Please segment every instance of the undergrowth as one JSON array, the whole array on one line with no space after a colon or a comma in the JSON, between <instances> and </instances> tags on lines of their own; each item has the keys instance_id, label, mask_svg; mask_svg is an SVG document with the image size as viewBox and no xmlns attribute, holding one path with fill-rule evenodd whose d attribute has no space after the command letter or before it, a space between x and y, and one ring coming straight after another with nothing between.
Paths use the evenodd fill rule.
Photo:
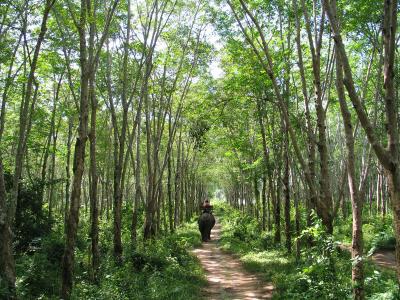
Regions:
<instances>
[{"instance_id":1,"label":"undergrowth","mask_svg":"<svg viewBox=\"0 0 400 300\"><path fill-rule=\"evenodd\" d=\"M262 231L258 223L255 219L236 210L224 203L215 203L215 209L219 216L219 220L222 224L222 236L220 242L221 248L239 256L245 267L250 271L257 272L265 280L273 283L275 290L273 299L351 299L351 258L349 252L340 250L338 243L334 238L326 233L320 221L314 215L313 226L303 231L300 238L302 243L301 259L297 262L293 254L287 254L287 250L280 245L274 245L272 233ZM365 259L365 289L366 299L381 300L400 299L394 271L377 267L367 259ZM312 243L308 243L311 239Z\"/></svg>"},{"instance_id":2,"label":"undergrowth","mask_svg":"<svg viewBox=\"0 0 400 300\"><path fill-rule=\"evenodd\" d=\"M369 215L365 210L363 221L363 227L364 247L366 252L372 253L379 250L395 250L396 241L393 228L393 217L390 213L383 217L377 217L374 215ZM337 240L349 245L351 244L352 226L352 217L350 216L346 218L341 217L337 219L334 229L334 235Z\"/></svg>"},{"instance_id":3,"label":"undergrowth","mask_svg":"<svg viewBox=\"0 0 400 300\"><path fill-rule=\"evenodd\" d=\"M86 220L82 221L77 243L74 271L75 277L72 299L168 299L200 299L200 289L205 285L204 275L199 262L188 250L200 243L200 236L195 222L183 225L173 234L165 235L158 239L145 244L140 243L135 250L129 247L129 231L125 234L124 263L120 266L115 264L112 254L112 238L108 238L113 233L107 224L103 224L104 229L101 233L103 242L100 247L101 257L102 262L98 284L93 284L88 273L89 266L88 247L90 241L84 238L88 232ZM38 246L26 253L21 253L17 259L17 291L19 299L59 299L61 279L60 269L64 246L62 238L62 226L55 226L53 232L41 240Z\"/></svg>"}]
</instances>

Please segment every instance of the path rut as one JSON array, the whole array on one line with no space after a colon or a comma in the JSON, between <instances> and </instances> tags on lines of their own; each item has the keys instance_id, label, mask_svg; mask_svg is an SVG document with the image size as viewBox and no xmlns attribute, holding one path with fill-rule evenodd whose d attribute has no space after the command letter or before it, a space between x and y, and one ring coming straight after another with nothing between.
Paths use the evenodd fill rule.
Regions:
<instances>
[{"instance_id":1,"label":"path rut","mask_svg":"<svg viewBox=\"0 0 400 300\"><path fill-rule=\"evenodd\" d=\"M207 287L203 290L204 298L212 300L230 299L246 300L271 299L274 288L272 284L263 282L255 275L245 270L239 260L231 255L225 253L218 247L217 242L220 236L221 226L218 221L211 233L211 242L203 243L201 247L194 249L193 252L199 259L202 265L205 270L208 283Z\"/></svg>"}]
</instances>

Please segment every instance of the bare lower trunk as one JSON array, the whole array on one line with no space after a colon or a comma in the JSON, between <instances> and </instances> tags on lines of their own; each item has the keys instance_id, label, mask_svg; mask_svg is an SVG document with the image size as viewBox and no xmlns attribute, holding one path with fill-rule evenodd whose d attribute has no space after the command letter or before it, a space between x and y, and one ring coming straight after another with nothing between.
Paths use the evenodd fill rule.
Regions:
<instances>
[{"instance_id":1,"label":"bare lower trunk","mask_svg":"<svg viewBox=\"0 0 400 300\"><path fill-rule=\"evenodd\" d=\"M139 114L138 119L137 129L136 146L136 163L135 186L135 195L133 213L132 217L131 230L131 239L132 247L136 249L137 239L137 233L138 213L140 200L142 195L141 192L141 186L140 182L141 176L141 158L140 154L141 122L141 117Z\"/></svg>"},{"instance_id":2,"label":"bare lower trunk","mask_svg":"<svg viewBox=\"0 0 400 300\"><path fill-rule=\"evenodd\" d=\"M75 146L74 165L73 169L74 173L71 196L70 205L67 223L66 234L65 248L62 263L62 284L61 297L64 299L70 299L70 295L72 287L73 277L74 250L77 233L77 228L79 220L79 211L81 191L81 185L84 168L84 161L87 132L87 106L83 105L81 111L83 113L80 124L79 133ZM83 91L80 93L85 93L84 89L82 84Z\"/></svg>"},{"instance_id":3,"label":"bare lower trunk","mask_svg":"<svg viewBox=\"0 0 400 300\"><path fill-rule=\"evenodd\" d=\"M300 225L301 221L301 218L299 206L299 202L298 198L299 198L298 190L297 188L297 193L294 194L293 199L294 197L295 214L295 218L296 234L297 238L296 239L296 261L299 261L300 259L301 247L300 239L301 231Z\"/></svg>"},{"instance_id":4,"label":"bare lower trunk","mask_svg":"<svg viewBox=\"0 0 400 300\"><path fill-rule=\"evenodd\" d=\"M67 145L67 159L65 168L66 170L66 178L65 193L65 197L64 218L64 226L66 229L66 225L68 217L68 212L70 196L70 176L71 178L70 171L70 167L71 149L72 137L73 119L69 118L68 132Z\"/></svg>"},{"instance_id":5,"label":"bare lower trunk","mask_svg":"<svg viewBox=\"0 0 400 300\"><path fill-rule=\"evenodd\" d=\"M267 206L266 208L267 202L266 204L267 198L267 194L266 196L267 190L267 178L265 174L264 174L262 179L263 183L262 190L262 226L262 230L266 230L266 220Z\"/></svg>"},{"instance_id":6,"label":"bare lower trunk","mask_svg":"<svg viewBox=\"0 0 400 300\"><path fill-rule=\"evenodd\" d=\"M181 146L181 133L180 133L178 141L177 158L176 166L175 179L175 200L174 221L174 228L176 228L179 224L180 204L180 176Z\"/></svg>"},{"instance_id":7,"label":"bare lower trunk","mask_svg":"<svg viewBox=\"0 0 400 300\"><path fill-rule=\"evenodd\" d=\"M57 127L53 133L53 143L52 147L51 164L50 184L49 199L49 208L48 215L51 220L52 217L53 207L55 204L55 189L56 185L55 180L56 160L56 154L57 146L58 134L61 118L58 122L58 123Z\"/></svg>"},{"instance_id":8,"label":"bare lower trunk","mask_svg":"<svg viewBox=\"0 0 400 300\"><path fill-rule=\"evenodd\" d=\"M400 173L397 168L393 173L389 175L389 187L392 204L392 206L394 217L394 227L396 239L396 253L395 251L396 259L396 268L398 281L400 277L400 238L399 240L400 234Z\"/></svg>"},{"instance_id":9,"label":"bare lower trunk","mask_svg":"<svg viewBox=\"0 0 400 300\"><path fill-rule=\"evenodd\" d=\"M15 266L14 259L12 251L12 234L10 224L10 220L7 214L6 191L4 179L4 173L2 159L0 156L0 234L1 238L0 249L0 281L4 282L4 286L6 290L4 295L6 299L13 299L16 297L15 292Z\"/></svg>"},{"instance_id":10,"label":"bare lower trunk","mask_svg":"<svg viewBox=\"0 0 400 300\"><path fill-rule=\"evenodd\" d=\"M285 137L287 137L285 143L285 168L283 181L284 185L284 192L285 202L284 206L285 222L286 247L288 253L291 253L292 248L291 245L291 231L290 210L290 196L289 175L289 155L288 142L289 144L288 136Z\"/></svg>"},{"instance_id":11,"label":"bare lower trunk","mask_svg":"<svg viewBox=\"0 0 400 300\"><path fill-rule=\"evenodd\" d=\"M280 221L281 213L280 215L281 209L281 186L279 182L280 182L280 175L278 174L277 177L278 177L277 181L278 183L276 187L277 188L272 191L273 202L274 206L273 205L274 215L274 230L275 228L274 235L274 239L275 243L280 243L281 241L281 228ZM278 168L278 173L281 171Z\"/></svg>"},{"instance_id":12,"label":"bare lower trunk","mask_svg":"<svg viewBox=\"0 0 400 300\"><path fill-rule=\"evenodd\" d=\"M254 188L255 206L255 216L258 222L259 222L259 216L260 210L259 212L260 204L260 193L258 187L258 183L256 175L254 175Z\"/></svg>"},{"instance_id":13,"label":"bare lower trunk","mask_svg":"<svg viewBox=\"0 0 400 300\"><path fill-rule=\"evenodd\" d=\"M172 233L174 230L174 223L173 212L172 193L172 175L171 156L172 154L170 153L168 157L168 167L167 184L168 204L168 209L169 227L169 231Z\"/></svg>"},{"instance_id":14,"label":"bare lower trunk","mask_svg":"<svg viewBox=\"0 0 400 300\"><path fill-rule=\"evenodd\" d=\"M91 116L91 125L89 137L90 141L90 165L89 169L90 175L90 207L91 223L90 234L91 244L92 266L92 280L97 283L100 262L99 243L99 226L98 195L98 176L97 171L96 148L96 127L97 105L97 101L95 93L94 82L94 74L93 74L89 84L90 88Z\"/></svg>"}]
</instances>

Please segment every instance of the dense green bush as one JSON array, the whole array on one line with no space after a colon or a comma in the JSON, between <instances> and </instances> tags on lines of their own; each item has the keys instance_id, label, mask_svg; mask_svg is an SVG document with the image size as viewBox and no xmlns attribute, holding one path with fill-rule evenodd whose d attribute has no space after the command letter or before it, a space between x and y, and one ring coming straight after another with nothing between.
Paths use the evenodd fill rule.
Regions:
<instances>
[{"instance_id":1,"label":"dense green bush","mask_svg":"<svg viewBox=\"0 0 400 300\"><path fill-rule=\"evenodd\" d=\"M55 231L37 242L36 243L36 248L31 248L28 253L19 256L16 261L17 281L17 291L20 298L25 299L57 298L60 290L60 276L61 261L64 249L63 236L60 231Z\"/></svg>"},{"instance_id":2,"label":"dense green bush","mask_svg":"<svg viewBox=\"0 0 400 300\"><path fill-rule=\"evenodd\" d=\"M21 180L19 185L17 205L15 219L14 242L14 246L17 252L34 251L36 247L40 247L40 242L42 238L50 233L53 222L48 216L48 212L44 210L43 203L43 193L45 185L45 182L38 178L33 178L29 180L25 179ZM6 189L9 194L12 188L12 175L9 171L4 174Z\"/></svg>"},{"instance_id":3,"label":"dense green bush","mask_svg":"<svg viewBox=\"0 0 400 300\"><path fill-rule=\"evenodd\" d=\"M364 235L366 247L366 250L371 252L371 253L377 250L395 250L396 239L395 239L394 235L393 220L391 215L384 218L368 218L363 227Z\"/></svg>"}]
</instances>

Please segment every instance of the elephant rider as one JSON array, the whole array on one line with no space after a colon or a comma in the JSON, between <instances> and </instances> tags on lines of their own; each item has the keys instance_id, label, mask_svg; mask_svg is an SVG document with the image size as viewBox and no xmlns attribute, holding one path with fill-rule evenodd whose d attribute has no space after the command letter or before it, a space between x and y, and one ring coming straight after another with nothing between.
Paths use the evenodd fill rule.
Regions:
<instances>
[{"instance_id":1,"label":"elephant rider","mask_svg":"<svg viewBox=\"0 0 400 300\"><path fill-rule=\"evenodd\" d=\"M210 205L209 201L207 198L204 202L204 204L202 206L203 213L212 213L212 205Z\"/></svg>"}]
</instances>

